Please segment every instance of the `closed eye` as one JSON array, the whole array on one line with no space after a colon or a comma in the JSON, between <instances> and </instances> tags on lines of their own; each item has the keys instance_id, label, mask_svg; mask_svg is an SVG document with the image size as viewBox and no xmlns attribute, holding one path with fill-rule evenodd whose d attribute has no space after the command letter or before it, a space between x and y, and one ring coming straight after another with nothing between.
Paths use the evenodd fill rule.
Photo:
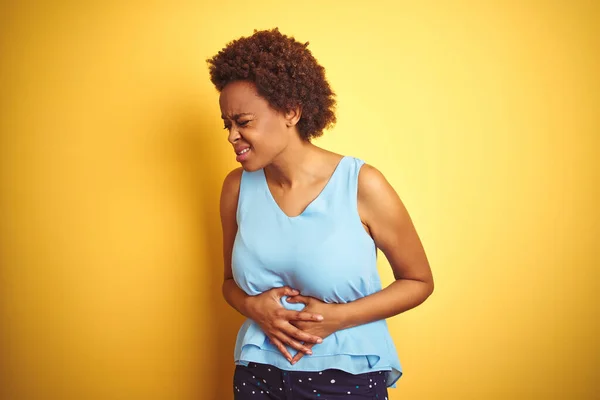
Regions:
<instances>
[{"instance_id":1,"label":"closed eye","mask_svg":"<svg viewBox=\"0 0 600 400\"><path fill-rule=\"evenodd\" d=\"M250 121L251 120L246 120L248 121L243 121L237 122L237 125L241 127L243 127L247 125ZM230 126L228 124L224 124L224 128L222 129L229 130L230 128Z\"/></svg>"}]
</instances>

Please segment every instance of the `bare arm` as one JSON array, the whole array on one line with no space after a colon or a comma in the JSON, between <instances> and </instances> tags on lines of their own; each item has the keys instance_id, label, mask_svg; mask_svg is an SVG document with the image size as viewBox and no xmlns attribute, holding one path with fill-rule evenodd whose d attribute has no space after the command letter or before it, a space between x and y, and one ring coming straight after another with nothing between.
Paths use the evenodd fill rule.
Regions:
<instances>
[{"instance_id":1,"label":"bare arm","mask_svg":"<svg viewBox=\"0 0 600 400\"><path fill-rule=\"evenodd\" d=\"M223 237L224 277L224 281L222 287L222 292L225 299L233 308L243 315L249 318L248 306L247 301L249 296L239 288L233 279L233 276L231 264L233 245L237 231L236 213L238 201L242 169L238 168L228 174L224 181L221 194L220 203L220 212Z\"/></svg>"},{"instance_id":2,"label":"bare arm","mask_svg":"<svg viewBox=\"0 0 600 400\"><path fill-rule=\"evenodd\" d=\"M389 286L374 294L347 304L343 312L344 329L351 327L391 317L411 309L424 302L432 293L434 289L433 276L422 244L410 217L405 207L396 192L379 171L370 165L363 165L359 177L359 186L358 201L359 213L375 242L385 255L391 266L396 280Z\"/></svg>"}]
</instances>

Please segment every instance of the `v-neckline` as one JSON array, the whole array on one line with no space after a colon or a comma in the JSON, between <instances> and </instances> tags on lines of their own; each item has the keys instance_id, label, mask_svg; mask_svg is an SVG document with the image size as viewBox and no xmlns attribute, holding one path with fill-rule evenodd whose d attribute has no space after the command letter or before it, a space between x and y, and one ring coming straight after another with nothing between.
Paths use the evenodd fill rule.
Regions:
<instances>
[{"instance_id":1,"label":"v-neckline","mask_svg":"<svg viewBox=\"0 0 600 400\"><path fill-rule=\"evenodd\" d=\"M263 167L262 172L263 180L268 196L273 203L278 212L287 218L291 220L296 219L304 215L307 211L326 191L330 185L339 170L342 163L348 156L343 156L339 161L336 166L333 172L324 186L314 199L309 202L307 206L303 209L301 213L295 216L290 216L284 212L280 205L278 204L273 195L267 181L265 172Z\"/></svg>"}]
</instances>

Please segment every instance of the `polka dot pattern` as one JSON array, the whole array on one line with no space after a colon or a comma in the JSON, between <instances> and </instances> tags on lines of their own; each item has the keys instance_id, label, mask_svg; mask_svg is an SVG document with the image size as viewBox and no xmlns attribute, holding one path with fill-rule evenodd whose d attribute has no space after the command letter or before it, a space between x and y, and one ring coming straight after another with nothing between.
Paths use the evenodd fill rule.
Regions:
<instances>
[{"instance_id":1,"label":"polka dot pattern","mask_svg":"<svg viewBox=\"0 0 600 400\"><path fill-rule=\"evenodd\" d=\"M283 371L271 365L251 363L247 366L237 365L234 376L234 400L286 400L290 398L297 399L314 399L325 400L354 399L358 400L387 399L388 394L386 385L387 371L378 371L355 375L340 370L332 369L314 372L294 371Z\"/></svg>"}]
</instances>

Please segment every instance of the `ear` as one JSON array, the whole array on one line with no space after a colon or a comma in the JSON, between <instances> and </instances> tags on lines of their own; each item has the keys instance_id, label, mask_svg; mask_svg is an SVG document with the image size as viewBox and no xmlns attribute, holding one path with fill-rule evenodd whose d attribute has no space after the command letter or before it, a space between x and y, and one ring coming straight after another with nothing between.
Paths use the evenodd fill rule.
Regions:
<instances>
[{"instance_id":1,"label":"ear","mask_svg":"<svg viewBox=\"0 0 600 400\"><path fill-rule=\"evenodd\" d=\"M300 106L298 106L291 109L285 113L285 118L287 127L292 127L296 125L300 119L301 118L302 110Z\"/></svg>"}]
</instances>

